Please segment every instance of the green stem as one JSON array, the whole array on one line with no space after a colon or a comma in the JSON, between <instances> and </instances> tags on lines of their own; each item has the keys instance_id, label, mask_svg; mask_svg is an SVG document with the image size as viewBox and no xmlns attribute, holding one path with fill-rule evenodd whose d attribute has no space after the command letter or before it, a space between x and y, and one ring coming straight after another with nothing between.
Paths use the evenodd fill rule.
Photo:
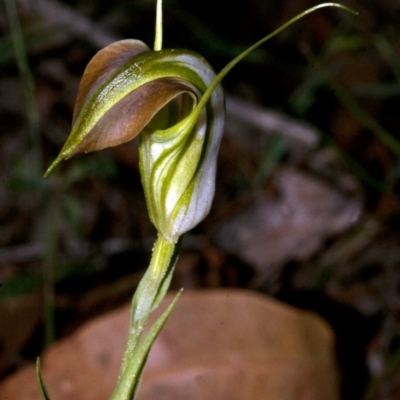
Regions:
<instances>
[{"instance_id":1,"label":"green stem","mask_svg":"<svg viewBox=\"0 0 400 400\"><path fill-rule=\"evenodd\" d=\"M138 344L141 335L151 313L159 304L167 291L175 264L177 259L179 245L172 242L160 235L159 235L156 241L151 258L150 265L142 279L132 299L131 320L129 336L126 350L123 359L120 376L122 376L129 361Z\"/></svg>"},{"instance_id":2,"label":"green stem","mask_svg":"<svg viewBox=\"0 0 400 400\"><path fill-rule=\"evenodd\" d=\"M153 251L149 267L141 280L132 300L131 315L131 320L127 346L123 358L118 382L110 400L128 400L133 398L139 384L144 364L151 346L171 312L177 299L173 302L150 329L146 337L140 341L141 336L152 311L158 306L165 295L168 289L178 254L180 242L176 243L172 242L161 235L159 235L156 241Z\"/></svg>"},{"instance_id":3,"label":"green stem","mask_svg":"<svg viewBox=\"0 0 400 400\"><path fill-rule=\"evenodd\" d=\"M35 92L35 82L29 66L27 52L21 26L19 19L15 0L5 0L5 6L10 27L13 46L22 86L27 113L32 150L32 168L35 174L35 178L41 176L42 164L41 141L39 126L39 113L36 105Z\"/></svg>"},{"instance_id":4,"label":"green stem","mask_svg":"<svg viewBox=\"0 0 400 400\"><path fill-rule=\"evenodd\" d=\"M156 17L156 27L155 36L154 51L158 51L162 49L162 38L163 34L162 21L162 0L157 0Z\"/></svg>"},{"instance_id":5,"label":"green stem","mask_svg":"<svg viewBox=\"0 0 400 400\"><path fill-rule=\"evenodd\" d=\"M44 306L45 318L44 322L45 334L45 346L48 347L55 339L55 269L57 254L57 241L58 239L56 227L58 203L56 196L52 193L47 205L46 212L46 218L44 226L45 234L44 243L45 241L45 257L43 265L43 276Z\"/></svg>"},{"instance_id":6,"label":"green stem","mask_svg":"<svg viewBox=\"0 0 400 400\"><path fill-rule=\"evenodd\" d=\"M28 60L28 55L22 30L17 8L16 0L5 0L4 2L10 27L13 48L18 69L22 88L27 115L29 133L30 137L30 153L31 163L30 167L36 185L41 178L43 166L41 144L39 111L36 103L35 92L35 81ZM56 211L57 204L50 199L48 203L47 214L44 226L40 218L36 221L40 229L44 229L46 254L43 265L44 297L44 314L45 336L44 338L46 346L53 342L55 335L54 321L55 295L54 291L55 283L54 272L57 238L54 225L54 217L53 215ZM34 194L36 200L41 203L47 199L42 185Z\"/></svg>"},{"instance_id":7,"label":"green stem","mask_svg":"<svg viewBox=\"0 0 400 400\"><path fill-rule=\"evenodd\" d=\"M149 267L138 288L133 300L134 313L132 315L133 321L137 320L141 320L147 316L159 304L159 300L155 305L159 291L170 265L173 260L173 256L175 252L175 243L159 235L155 243ZM136 296L140 293L140 297Z\"/></svg>"}]
</instances>

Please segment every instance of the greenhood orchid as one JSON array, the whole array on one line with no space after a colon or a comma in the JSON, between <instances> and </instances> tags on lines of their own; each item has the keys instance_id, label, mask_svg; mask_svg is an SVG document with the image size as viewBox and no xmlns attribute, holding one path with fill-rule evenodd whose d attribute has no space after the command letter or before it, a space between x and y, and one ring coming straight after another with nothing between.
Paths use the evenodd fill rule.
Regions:
<instances>
[{"instance_id":1,"label":"greenhood orchid","mask_svg":"<svg viewBox=\"0 0 400 400\"><path fill-rule=\"evenodd\" d=\"M216 75L204 58L194 52L186 50L161 50L162 36L161 0L157 0L156 37L154 51L139 40L123 40L110 45L97 53L87 66L81 81L74 111L72 131L60 153L45 173L48 175L60 161L79 153L99 150L126 142L140 134L139 152L141 177L150 218L159 234L154 248L150 265L140 283L132 301L130 332L118 382L112 400L130 400L134 398L148 352L167 319L179 295L150 329L147 335L142 340L141 335L151 312L157 307L167 291L177 257L181 236L195 226L208 214L214 195L217 156L223 132L224 122L224 95L220 85L222 79L234 66L256 48L304 16L320 8L331 6L354 12L345 6L335 3L320 4L295 17L239 55ZM49 398L41 377L38 363L38 376L44 399Z\"/></svg>"},{"instance_id":2,"label":"greenhood orchid","mask_svg":"<svg viewBox=\"0 0 400 400\"><path fill-rule=\"evenodd\" d=\"M129 141L140 133L140 168L150 218L160 234L174 242L183 234L198 224L208 214L214 194L216 161L223 130L224 114L224 96L220 85L215 89L203 110L194 110L206 90L215 79L215 73L205 60L194 52L178 50L164 50L153 52L142 42L135 40L122 40L107 47L97 53L87 66L80 85L74 113L72 131L59 156L50 167L47 173L62 160L78 153L99 150Z\"/></svg>"}]
</instances>

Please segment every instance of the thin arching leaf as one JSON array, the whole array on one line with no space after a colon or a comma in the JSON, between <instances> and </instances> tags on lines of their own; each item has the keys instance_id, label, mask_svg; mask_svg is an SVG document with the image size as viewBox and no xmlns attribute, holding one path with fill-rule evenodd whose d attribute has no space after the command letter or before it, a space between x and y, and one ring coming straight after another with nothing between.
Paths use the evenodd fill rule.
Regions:
<instances>
[{"instance_id":1,"label":"thin arching leaf","mask_svg":"<svg viewBox=\"0 0 400 400\"><path fill-rule=\"evenodd\" d=\"M120 377L116 388L110 399L111 400L130 400L134 398L140 384L143 369L148 355L153 344L166 322L180 296L181 292L179 292L175 297L171 304L167 308L152 326L145 337L137 346L131 357L129 359L126 367L123 373Z\"/></svg>"}]
</instances>

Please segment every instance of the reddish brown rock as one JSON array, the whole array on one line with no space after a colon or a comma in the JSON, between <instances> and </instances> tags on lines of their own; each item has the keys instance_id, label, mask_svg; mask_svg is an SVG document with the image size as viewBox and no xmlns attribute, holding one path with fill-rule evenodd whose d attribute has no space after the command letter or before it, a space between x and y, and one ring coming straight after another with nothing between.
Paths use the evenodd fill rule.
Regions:
<instances>
[{"instance_id":1,"label":"reddish brown rock","mask_svg":"<svg viewBox=\"0 0 400 400\"><path fill-rule=\"evenodd\" d=\"M153 348L146 366L143 382L137 400L178 400L182 399L279 400L338 400L338 382L333 351L333 334L325 322L311 313L300 311L271 299L249 292L232 290L185 292ZM73 335L54 345L43 357L43 376L47 384L52 400L106 400L112 392L117 376L121 357L126 339L129 320L129 305L84 326ZM13 375L0 385L0 400L41 400L33 365ZM165 301L172 301L170 294Z\"/></svg>"}]
</instances>

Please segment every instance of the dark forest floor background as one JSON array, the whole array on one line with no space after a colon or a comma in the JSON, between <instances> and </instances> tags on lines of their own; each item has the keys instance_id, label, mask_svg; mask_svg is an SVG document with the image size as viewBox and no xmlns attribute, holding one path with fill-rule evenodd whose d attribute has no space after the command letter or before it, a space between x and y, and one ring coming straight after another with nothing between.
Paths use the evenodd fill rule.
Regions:
<instances>
[{"instance_id":1,"label":"dark forest floor background","mask_svg":"<svg viewBox=\"0 0 400 400\"><path fill-rule=\"evenodd\" d=\"M253 53L230 73L222 83L227 93L227 123L219 159L216 197L210 215L185 238L172 288L237 287L262 292L299 307L317 312L330 323L336 334L343 399L396 399L400 394L400 115L400 5L395 0L352 0L345 3L360 12L358 18L337 9L324 9L305 18ZM0 283L0 373L4 376L36 357L46 343L69 334L87 320L128 301L146 267L155 233L148 219L139 176L136 141L107 151L68 159L50 178L42 179L43 171L57 154L68 135L79 81L86 64L97 50L121 38L138 38L151 46L154 39L154 1L142 0L97 1L16 0L23 40L17 48L27 50L27 64L17 65L13 40L18 30L2 2L0 8ZM316 3L311 1L238 0L234 6L227 0L192 2L164 0L164 47L188 48L202 54L218 71L240 52L297 13Z\"/></svg>"}]
</instances>

